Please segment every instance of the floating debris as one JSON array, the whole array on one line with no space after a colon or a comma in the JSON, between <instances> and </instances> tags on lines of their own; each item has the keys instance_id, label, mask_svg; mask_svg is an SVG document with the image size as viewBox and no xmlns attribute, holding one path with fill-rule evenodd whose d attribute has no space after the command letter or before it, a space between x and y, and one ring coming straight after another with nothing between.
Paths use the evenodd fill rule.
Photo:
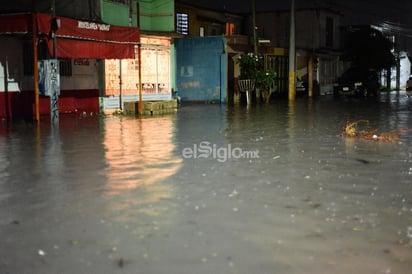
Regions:
<instances>
[{"instance_id":1,"label":"floating debris","mask_svg":"<svg viewBox=\"0 0 412 274\"><path fill-rule=\"evenodd\" d=\"M353 229L353 231L362 232L366 230L366 228L358 226L354 226L356 227L353 227L352 231Z\"/></svg>"},{"instance_id":2,"label":"floating debris","mask_svg":"<svg viewBox=\"0 0 412 274\"><path fill-rule=\"evenodd\" d=\"M364 123L368 124L370 122L367 120L359 120L355 121L352 122L348 121L347 121L343 132L342 135L344 135L346 137L355 137L359 136L360 133L358 129L357 130L358 125Z\"/></svg>"},{"instance_id":3,"label":"floating debris","mask_svg":"<svg viewBox=\"0 0 412 274\"><path fill-rule=\"evenodd\" d=\"M388 132L379 133L377 129L368 129L369 120L358 120L356 121L347 121L343 131L341 135L345 137L357 138L365 140L377 141L388 142L393 142L398 141L401 134L409 132L412 132L412 129L396 130Z\"/></svg>"},{"instance_id":4,"label":"floating debris","mask_svg":"<svg viewBox=\"0 0 412 274\"><path fill-rule=\"evenodd\" d=\"M233 197L239 194L235 188L228 196L229 197Z\"/></svg>"},{"instance_id":5,"label":"floating debris","mask_svg":"<svg viewBox=\"0 0 412 274\"><path fill-rule=\"evenodd\" d=\"M47 255L46 254L46 252L41 249L38 250L38 255L43 256Z\"/></svg>"},{"instance_id":6,"label":"floating debris","mask_svg":"<svg viewBox=\"0 0 412 274\"><path fill-rule=\"evenodd\" d=\"M356 158L355 160L361 163L365 164L369 164L370 162L369 161L364 159Z\"/></svg>"},{"instance_id":7,"label":"floating debris","mask_svg":"<svg viewBox=\"0 0 412 274\"><path fill-rule=\"evenodd\" d=\"M123 258L119 258L121 259L118 259L117 264L121 269L124 265L124 261Z\"/></svg>"},{"instance_id":8,"label":"floating debris","mask_svg":"<svg viewBox=\"0 0 412 274\"><path fill-rule=\"evenodd\" d=\"M387 249L383 249L383 252L387 254L390 254L391 252L391 250L386 248Z\"/></svg>"},{"instance_id":9,"label":"floating debris","mask_svg":"<svg viewBox=\"0 0 412 274\"><path fill-rule=\"evenodd\" d=\"M320 207L323 205L320 203L309 203L310 207L315 209Z\"/></svg>"},{"instance_id":10,"label":"floating debris","mask_svg":"<svg viewBox=\"0 0 412 274\"><path fill-rule=\"evenodd\" d=\"M76 246L78 243L78 241L76 240L70 240L69 242L72 246Z\"/></svg>"}]
</instances>

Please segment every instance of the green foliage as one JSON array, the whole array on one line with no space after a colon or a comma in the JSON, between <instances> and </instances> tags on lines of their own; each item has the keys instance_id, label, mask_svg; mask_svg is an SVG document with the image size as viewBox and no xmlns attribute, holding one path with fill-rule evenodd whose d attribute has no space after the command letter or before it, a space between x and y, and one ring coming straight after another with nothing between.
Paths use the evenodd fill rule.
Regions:
<instances>
[{"instance_id":1,"label":"green foliage","mask_svg":"<svg viewBox=\"0 0 412 274\"><path fill-rule=\"evenodd\" d=\"M265 90L272 91L274 88L274 80L276 76L276 72L275 71L271 69L266 69L268 70L262 70L257 72L256 83L258 88L262 89L260 90Z\"/></svg>"},{"instance_id":2,"label":"green foliage","mask_svg":"<svg viewBox=\"0 0 412 274\"><path fill-rule=\"evenodd\" d=\"M240 66L240 79L256 79L257 75L257 72L263 69L264 65L263 64L263 58L260 56L256 55L253 53L246 53L248 54L241 55L237 61Z\"/></svg>"},{"instance_id":3,"label":"green foliage","mask_svg":"<svg viewBox=\"0 0 412 274\"><path fill-rule=\"evenodd\" d=\"M264 65L264 61L262 56L256 55L253 53L248 53L239 57L238 62L240 66L240 79L251 79L255 81L255 87L266 90L273 90L274 86L274 80L276 76L276 72L272 69L266 69L265 71Z\"/></svg>"}]
</instances>

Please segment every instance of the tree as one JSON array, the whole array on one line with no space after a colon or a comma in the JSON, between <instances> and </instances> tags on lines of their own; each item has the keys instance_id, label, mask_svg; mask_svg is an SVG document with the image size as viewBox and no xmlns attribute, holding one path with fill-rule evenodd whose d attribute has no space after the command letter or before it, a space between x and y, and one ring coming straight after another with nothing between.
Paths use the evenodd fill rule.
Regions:
<instances>
[{"instance_id":1,"label":"tree","mask_svg":"<svg viewBox=\"0 0 412 274\"><path fill-rule=\"evenodd\" d=\"M382 32L368 26L364 26L360 27L350 27L346 32L344 43L344 52L342 59L346 61L351 61L353 66L371 69L378 71L389 68L395 65L395 58L392 52L393 44L389 39L383 36Z\"/></svg>"}]
</instances>

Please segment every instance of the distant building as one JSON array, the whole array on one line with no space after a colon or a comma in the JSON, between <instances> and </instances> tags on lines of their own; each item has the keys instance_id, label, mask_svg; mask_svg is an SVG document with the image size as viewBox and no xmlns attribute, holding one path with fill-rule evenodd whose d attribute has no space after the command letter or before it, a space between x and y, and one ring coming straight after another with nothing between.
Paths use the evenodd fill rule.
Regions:
<instances>
[{"instance_id":1,"label":"distant building","mask_svg":"<svg viewBox=\"0 0 412 274\"><path fill-rule=\"evenodd\" d=\"M400 89L405 89L406 82L409 78L411 74L411 61L406 52L400 52L399 55L400 59L399 62L400 66L400 70L399 79ZM390 89L392 90L396 89L397 85L397 71L396 67L392 67L394 68L391 68L390 77ZM386 71L382 71L380 80L382 86L386 86L387 82L387 73Z\"/></svg>"},{"instance_id":2,"label":"distant building","mask_svg":"<svg viewBox=\"0 0 412 274\"><path fill-rule=\"evenodd\" d=\"M217 10L203 8L176 2L176 32L183 36L175 39L176 59L176 89L181 97L182 101L189 101L229 103L234 101L237 88L235 79L236 75L236 68L235 57L240 54L251 50L250 39L245 35L244 28L244 16Z\"/></svg>"},{"instance_id":3,"label":"distant building","mask_svg":"<svg viewBox=\"0 0 412 274\"><path fill-rule=\"evenodd\" d=\"M341 46L340 41L340 22L342 15L338 12L330 9L320 8L314 9L311 8L307 9L297 9L295 13L295 24L296 28L295 33L296 55L296 74L298 79L307 81L308 77L308 70L311 66L314 71L314 79L319 85L321 94L332 93L333 87L337 74ZM272 60L270 63L275 64L275 69L280 77L277 84L280 88L280 92L286 92L288 87L287 82L287 72L290 24L290 10L259 12L256 15L256 25L258 39L270 42L260 46L261 50ZM247 31L249 36L253 34L251 26ZM251 21L251 16L249 16L247 25L252 26ZM285 64L281 66L276 64Z\"/></svg>"}]
</instances>

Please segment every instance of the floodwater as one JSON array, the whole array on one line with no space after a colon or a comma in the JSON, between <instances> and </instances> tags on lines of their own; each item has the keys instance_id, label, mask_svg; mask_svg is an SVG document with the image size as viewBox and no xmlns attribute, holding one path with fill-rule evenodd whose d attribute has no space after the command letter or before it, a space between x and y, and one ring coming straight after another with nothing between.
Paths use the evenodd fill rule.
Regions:
<instances>
[{"instance_id":1,"label":"floodwater","mask_svg":"<svg viewBox=\"0 0 412 274\"><path fill-rule=\"evenodd\" d=\"M369 120L369 126L383 132L412 128L412 99L401 92L382 97L378 100L334 100L326 96L313 101L300 98L291 106L286 101L254 106L183 105L176 114L141 119L121 116L85 117L61 116L59 128L51 127L47 118L38 126L16 123L8 127L2 122L0 129L0 273L21 274L87 273L186 274L343 273L409 273L412 266L412 132L404 132L395 142L381 142L353 139L340 136L346 121Z\"/></svg>"}]
</instances>

